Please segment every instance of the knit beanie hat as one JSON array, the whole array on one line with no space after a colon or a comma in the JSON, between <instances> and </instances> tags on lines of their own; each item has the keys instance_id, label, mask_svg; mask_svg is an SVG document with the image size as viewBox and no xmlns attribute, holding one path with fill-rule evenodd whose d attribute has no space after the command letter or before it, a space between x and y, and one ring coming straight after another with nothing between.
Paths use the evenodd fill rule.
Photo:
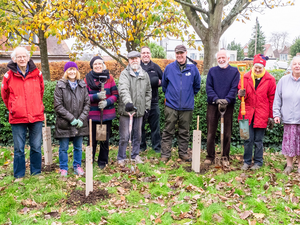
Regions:
<instances>
[{"instance_id":1,"label":"knit beanie hat","mask_svg":"<svg viewBox=\"0 0 300 225\"><path fill-rule=\"evenodd\" d=\"M263 54L258 54L254 56L253 65L258 64L260 64L264 66L265 68L266 64L266 60L270 59L269 58L268 56L264 56Z\"/></svg>"},{"instance_id":2,"label":"knit beanie hat","mask_svg":"<svg viewBox=\"0 0 300 225\"><path fill-rule=\"evenodd\" d=\"M90 66L92 70L93 68L93 63L98 59L102 60L103 62L103 60L100 56L96 56L92 58L90 62Z\"/></svg>"},{"instance_id":3,"label":"knit beanie hat","mask_svg":"<svg viewBox=\"0 0 300 225\"><path fill-rule=\"evenodd\" d=\"M69 68L73 67L77 69L78 71L78 67L76 63L72 61L70 61L66 63L64 67L64 72L66 72Z\"/></svg>"}]
</instances>

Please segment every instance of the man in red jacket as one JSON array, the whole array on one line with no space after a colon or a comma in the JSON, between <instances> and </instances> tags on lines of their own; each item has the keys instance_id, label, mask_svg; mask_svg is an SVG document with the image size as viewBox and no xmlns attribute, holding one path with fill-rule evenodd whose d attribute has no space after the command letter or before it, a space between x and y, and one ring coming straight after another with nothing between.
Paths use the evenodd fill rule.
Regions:
<instances>
[{"instance_id":1,"label":"man in red jacket","mask_svg":"<svg viewBox=\"0 0 300 225\"><path fill-rule=\"evenodd\" d=\"M250 166L252 162L253 147L254 145L254 165L250 168L253 170L259 169L263 164L263 139L265 131L268 125L271 130L274 126L273 113L273 104L276 86L276 82L274 77L265 70L266 61L268 58L261 54L259 54L254 56L253 66L252 70L245 74L244 79L244 88L246 89L241 89L241 80L238 87L239 91L238 92L239 97L245 97L245 106L246 112L245 119L249 119L249 128L250 138L244 142L244 164L241 169L246 171ZM241 107L238 118L240 121L242 118L241 111Z\"/></svg>"},{"instance_id":2,"label":"man in red jacket","mask_svg":"<svg viewBox=\"0 0 300 225\"><path fill-rule=\"evenodd\" d=\"M32 175L39 174L41 173L41 153L42 131L42 122L44 119L44 108L43 101L44 85L42 73L37 68L31 59L28 51L22 47L17 47L11 54L12 61L9 62L7 66L9 70L4 76L1 88L1 96L9 112L9 122L12 127L14 146L14 161L13 165L14 169L14 178L20 178L25 176L25 156L24 149L26 140L27 128L29 131L30 159L30 170Z\"/></svg>"}]
</instances>

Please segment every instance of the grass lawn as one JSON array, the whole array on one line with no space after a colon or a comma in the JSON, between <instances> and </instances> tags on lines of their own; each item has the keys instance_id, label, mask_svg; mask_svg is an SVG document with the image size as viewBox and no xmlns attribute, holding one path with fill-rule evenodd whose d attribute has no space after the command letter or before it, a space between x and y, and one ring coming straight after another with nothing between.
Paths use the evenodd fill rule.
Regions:
<instances>
[{"instance_id":1,"label":"grass lawn","mask_svg":"<svg viewBox=\"0 0 300 225\"><path fill-rule=\"evenodd\" d=\"M67 201L74 190L85 190L85 177L78 177L73 174L72 163L72 146L69 151L69 175L65 178L60 177L57 169L52 172L44 172L40 175L34 176L29 176L29 163L27 163L26 175L24 179L14 179L13 174L13 148L0 147L0 224L125 224L224 224L300 224L300 209L299 204L300 190L299 186L300 176L296 173L287 176L282 173L285 162L284 157L279 153L273 153L266 151L264 155L264 166L258 171L241 172L243 149L232 149L232 158L230 171L225 172L212 166L205 173L197 174L193 172L189 172L191 164L181 162L178 158L176 148L172 152L172 159L167 163L159 162L159 155L150 149L142 153L145 163L137 165L136 173L130 173L129 165L124 169L116 165L117 146L111 148L109 165L102 171L94 163L94 189L104 189L108 191L109 197L94 204L86 204L68 205ZM58 165L58 147L53 145L54 153L54 163ZM26 149L26 159L28 159L30 150ZM83 151L83 162L86 155ZM203 161L205 153L201 155Z\"/></svg>"}]
</instances>

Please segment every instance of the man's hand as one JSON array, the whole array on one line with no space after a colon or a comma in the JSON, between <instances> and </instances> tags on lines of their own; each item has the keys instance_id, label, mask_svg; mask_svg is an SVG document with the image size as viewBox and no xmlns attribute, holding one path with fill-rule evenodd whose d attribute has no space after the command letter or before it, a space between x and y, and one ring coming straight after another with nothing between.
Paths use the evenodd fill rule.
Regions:
<instances>
[{"instance_id":1,"label":"man's hand","mask_svg":"<svg viewBox=\"0 0 300 225\"><path fill-rule=\"evenodd\" d=\"M229 102L225 99L219 99L215 102L218 104L223 105L227 105L228 103Z\"/></svg>"},{"instance_id":2,"label":"man's hand","mask_svg":"<svg viewBox=\"0 0 300 225\"><path fill-rule=\"evenodd\" d=\"M134 110L134 106L133 103L127 103L125 106L125 111L128 112L129 112Z\"/></svg>"},{"instance_id":3,"label":"man's hand","mask_svg":"<svg viewBox=\"0 0 300 225\"><path fill-rule=\"evenodd\" d=\"M99 102L98 105L99 110L100 109L104 109L107 105L107 101L105 100L103 100Z\"/></svg>"},{"instance_id":4,"label":"man's hand","mask_svg":"<svg viewBox=\"0 0 300 225\"><path fill-rule=\"evenodd\" d=\"M97 95L100 100L106 99L106 91L100 91L102 92L98 92Z\"/></svg>"},{"instance_id":5,"label":"man's hand","mask_svg":"<svg viewBox=\"0 0 300 225\"><path fill-rule=\"evenodd\" d=\"M78 120L77 119L78 123L76 127L77 128L81 128L83 126L83 122L79 119Z\"/></svg>"},{"instance_id":6,"label":"man's hand","mask_svg":"<svg viewBox=\"0 0 300 225\"><path fill-rule=\"evenodd\" d=\"M78 120L76 119L74 119L71 123L72 126L74 126L78 124Z\"/></svg>"},{"instance_id":7,"label":"man's hand","mask_svg":"<svg viewBox=\"0 0 300 225\"><path fill-rule=\"evenodd\" d=\"M243 97L245 97L246 92L245 89L240 89L238 92L238 96Z\"/></svg>"},{"instance_id":8,"label":"man's hand","mask_svg":"<svg viewBox=\"0 0 300 225\"><path fill-rule=\"evenodd\" d=\"M272 118L268 118L268 127L269 129L273 129L274 125L274 119Z\"/></svg>"}]
</instances>

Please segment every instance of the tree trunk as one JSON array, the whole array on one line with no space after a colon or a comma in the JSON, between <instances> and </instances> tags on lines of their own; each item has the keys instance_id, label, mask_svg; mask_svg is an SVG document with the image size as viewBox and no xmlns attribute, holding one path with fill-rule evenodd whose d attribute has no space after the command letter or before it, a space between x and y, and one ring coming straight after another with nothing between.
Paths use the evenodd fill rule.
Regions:
<instances>
[{"instance_id":1,"label":"tree trunk","mask_svg":"<svg viewBox=\"0 0 300 225\"><path fill-rule=\"evenodd\" d=\"M50 71L48 57L47 44L47 40L44 35L45 32L44 31L40 29L38 35L39 41L39 45L41 61L41 68L43 75L44 80L50 80Z\"/></svg>"},{"instance_id":2,"label":"tree trunk","mask_svg":"<svg viewBox=\"0 0 300 225\"><path fill-rule=\"evenodd\" d=\"M222 34L225 30L221 28L222 14L224 5L221 0L219 3L209 6L210 10L206 20L208 25L204 25L196 11L188 6L182 4L182 7L189 21L193 27L195 31L201 39L203 43L204 47L204 55L203 70L203 74L206 75L211 67L216 65L216 61L215 56L219 49L219 41ZM192 4L191 0L186 2Z\"/></svg>"},{"instance_id":3,"label":"tree trunk","mask_svg":"<svg viewBox=\"0 0 300 225\"><path fill-rule=\"evenodd\" d=\"M202 41L204 46L204 55L203 70L202 74L205 75L207 75L210 68L217 65L216 57L215 56L219 49L219 39L221 39L217 37L213 37L213 32L210 31L212 30L208 30L208 37L212 37L211 38L207 38Z\"/></svg>"}]
</instances>

